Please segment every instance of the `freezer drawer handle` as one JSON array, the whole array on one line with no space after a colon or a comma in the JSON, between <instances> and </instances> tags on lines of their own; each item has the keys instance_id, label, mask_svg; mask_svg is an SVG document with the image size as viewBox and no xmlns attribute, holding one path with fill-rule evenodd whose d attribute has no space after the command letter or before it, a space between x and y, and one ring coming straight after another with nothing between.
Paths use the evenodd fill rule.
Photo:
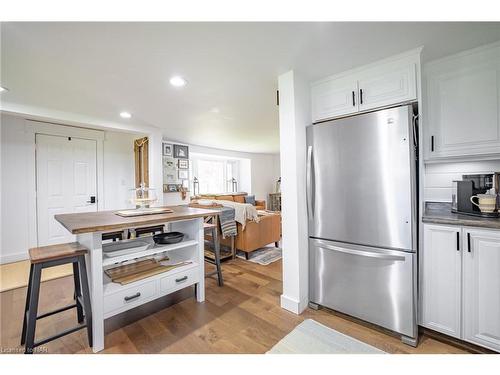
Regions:
<instances>
[{"instance_id":1,"label":"freezer drawer handle","mask_svg":"<svg viewBox=\"0 0 500 375\"><path fill-rule=\"evenodd\" d=\"M324 249L331 250L348 254L353 255L370 257L385 260L401 261L405 261L405 257L402 256L383 254L373 252L357 250L343 248L335 246L327 245L321 245L317 246Z\"/></svg>"}]
</instances>

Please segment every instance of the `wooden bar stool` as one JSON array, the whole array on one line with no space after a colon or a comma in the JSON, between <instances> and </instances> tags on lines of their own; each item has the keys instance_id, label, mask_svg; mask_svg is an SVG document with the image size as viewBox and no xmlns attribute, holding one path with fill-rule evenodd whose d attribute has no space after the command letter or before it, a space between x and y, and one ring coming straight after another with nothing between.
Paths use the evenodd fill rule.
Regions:
<instances>
[{"instance_id":1,"label":"wooden bar stool","mask_svg":"<svg viewBox=\"0 0 500 375\"><path fill-rule=\"evenodd\" d=\"M216 224L208 223L203 223L204 233L210 233L212 238L214 249L214 260L210 257L205 255L205 261L216 266L216 271L206 274L206 278L207 277L217 274L218 278L218 285L223 287L223 279L221 265L220 245L218 237L218 228Z\"/></svg>"},{"instance_id":2,"label":"wooden bar stool","mask_svg":"<svg viewBox=\"0 0 500 375\"><path fill-rule=\"evenodd\" d=\"M92 315L90 297L85 260L85 256L87 249L76 242L71 243L47 246L29 249L30 263L30 273L26 301L21 340L21 345L25 345L25 354L32 354L35 347L39 346L56 339L84 328L86 327L88 336L89 346L92 346ZM75 304L66 306L41 315L37 315L42 269L60 265L68 263L73 263L73 270L75 289ZM35 342L36 321L54 314L68 310L73 308L77 308L77 318L79 325L42 340Z\"/></svg>"}]
</instances>

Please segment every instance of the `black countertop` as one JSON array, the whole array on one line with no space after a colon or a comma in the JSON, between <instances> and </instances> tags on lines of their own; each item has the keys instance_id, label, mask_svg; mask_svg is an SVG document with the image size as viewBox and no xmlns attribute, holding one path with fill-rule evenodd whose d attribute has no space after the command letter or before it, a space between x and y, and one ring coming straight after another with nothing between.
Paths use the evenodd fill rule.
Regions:
<instances>
[{"instance_id":1,"label":"black countertop","mask_svg":"<svg viewBox=\"0 0 500 375\"><path fill-rule=\"evenodd\" d=\"M485 218L462 214L451 213L451 203L435 202L425 202L425 209L422 220L424 223L445 224L480 227L496 229L500 229L500 218Z\"/></svg>"}]
</instances>

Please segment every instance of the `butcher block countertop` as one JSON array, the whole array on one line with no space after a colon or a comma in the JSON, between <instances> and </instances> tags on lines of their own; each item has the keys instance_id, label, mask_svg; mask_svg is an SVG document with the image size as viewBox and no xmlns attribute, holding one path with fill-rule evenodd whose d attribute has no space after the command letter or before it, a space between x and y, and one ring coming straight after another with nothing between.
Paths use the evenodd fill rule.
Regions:
<instances>
[{"instance_id":1,"label":"butcher block countertop","mask_svg":"<svg viewBox=\"0 0 500 375\"><path fill-rule=\"evenodd\" d=\"M169 206L165 208L171 209L173 213L154 214L141 216L129 217L123 217L116 214L117 210L111 211L87 212L83 213L61 214L54 216L57 221L73 234L77 234L116 230L122 230L139 226L161 224L167 222L192 219L201 217L218 215L220 212L216 210L203 209L184 206Z\"/></svg>"}]
</instances>

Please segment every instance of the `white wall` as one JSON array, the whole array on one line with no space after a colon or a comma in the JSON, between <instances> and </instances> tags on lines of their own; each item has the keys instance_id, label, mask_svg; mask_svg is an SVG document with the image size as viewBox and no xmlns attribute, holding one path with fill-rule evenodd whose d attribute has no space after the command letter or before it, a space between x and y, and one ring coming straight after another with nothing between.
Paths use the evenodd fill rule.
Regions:
<instances>
[{"instance_id":1,"label":"white wall","mask_svg":"<svg viewBox=\"0 0 500 375\"><path fill-rule=\"evenodd\" d=\"M1 164L1 214L0 263L22 260L27 258L27 249L36 245L36 223L31 212L33 212L33 203L30 197L35 190L35 179L32 175L34 140L26 130L24 118L8 115L2 113L0 118ZM134 165L133 140L141 135L105 131L103 162L104 208L109 209L123 208L127 206L128 190L134 186Z\"/></svg>"},{"instance_id":2,"label":"white wall","mask_svg":"<svg viewBox=\"0 0 500 375\"><path fill-rule=\"evenodd\" d=\"M281 306L289 311L299 314L307 307L308 299L308 238L305 182L306 178L306 126L310 124L310 94L309 84L294 71L289 71L278 78L280 102L279 110L280 130L280 138L282 209L282 236L283 258L283 293L281 297Z\"/></svg>"},{"instance_id":3,"label":"white wall","mask_svg":"<svg viewBox=\"0 0 500 375\"><path fill-rule=\"evenodd\" d=\"M29 201L30 189L35 189L26 182L31 180L28 175L29 168L30 144L27 139L24 129L24 119L8 116L2 114L0 120L2 164L1 171L1 228L2 236L0 240L0 263L19 260L27 256L27 250L32 245L29 233L32 225L29 214Z\"/></svg>"},{"instance_id":4,"label":"white wall","mask_svg":"<svg viewBox=\"0 0 500 375\"><path fill-rule=\"evenodd\" d=\"M490 173L500 171L500 160L492 160L488 161L477 161L455 162L437 163L427 164L425 167L424 190L424 201L445 202L451 202L452 184L452 180L462 180L462 174L475 174Z\"/></svg>"},{"instance_id":5,"label":"white wall","mask_svg":"<svg viewBox=\"0 0 500 375\"><path fill-rule=\"evenodd\" d=\"M135 207L130 202L131 194L130 189L134 188L135 182L134 140L140 138L140 136L128 133L110 132L105 132L105 138L103 143L104 155L103 165L104 177L104 209L109 210Z\"/></svg>"},{"instance_id":6,"label":"white wall","mask_svg":"<svg viewBox=\"0 0 500 375\"><path fill-rule=\"evenodd\" d=\"M268 200L268 194L274 191L276 181L280 176L279 154L262 154L232 151L212 148L194 145L189 145L189 153L196 153L221 156L231 158L247 159L251 161L249 166L245 163L241 164L240 177L242 180L239 185L241 190L256 196L256 199ZM184 204L190 201L188 197L184 202L180 199L180 193L166 193L164 196L164 201L165 205Z\"/></svg>"}]
</instances>

